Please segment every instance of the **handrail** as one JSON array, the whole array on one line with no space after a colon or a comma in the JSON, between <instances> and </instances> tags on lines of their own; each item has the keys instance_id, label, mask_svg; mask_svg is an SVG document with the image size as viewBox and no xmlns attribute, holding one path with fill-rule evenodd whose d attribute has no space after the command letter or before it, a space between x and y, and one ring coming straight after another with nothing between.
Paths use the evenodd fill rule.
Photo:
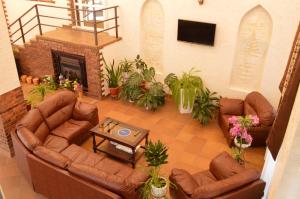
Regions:
<instances>
[{"instance_id":1,"label":"handrail","mask_svg":"<svg viewBox=\"0 0 300 199\"><path fill-rule=\"evenodd\" d=\"M37 27L39 27L39 34L41 35L43 34L42 27L45 26L53 27L57 28L61 28L61 26L59 26L51 24L42 23L40 18L50 18L59 20L72 21L73 21L73 19L60 17L52 16L41 14L39 12L39 7L43 7L69 10L78 12L79 11L88 11L85 9L81 9L64 7L60 6L50 5L38 4L36 4L30 8L17 19L12 23L9 25L9 29L16 25L18 25L17 29L9 36L12 38L17 32L21 32L21 36L19 37L15 40L11 39L12 40L12 44L13 44L22 38L23 43L25 44L26 40L25 35ZM115 29L115 35L117 39L118 37L118 26L119 28L118 21L119 17L117 13L117 8L120 6L109 6L111 7L102 8L98 10L97 10L93 7L93 11L88 10L89 14L93 12L93 20L91 20L93 24L94 29L94 33L95 45L98 46L98 33L99 33L113 29ZM114 17L109 18L102 20L97 20L96 13L100 11L111 10L109 9L113 9L114 13ZM112 21L110 20L115 20L115 25L112 27L107 28L100 31L98 31L97 24L106 22L107 21ZM35 10L35 15L29 19L29 20L24 23L22 19L30 12L33 10L34 8ZM25 32L24 31L24 27L26 26L36 18L38 23ZM85 20L82 21L77 19L77 23L85 22Z\"/></svg>"}]
</instances>

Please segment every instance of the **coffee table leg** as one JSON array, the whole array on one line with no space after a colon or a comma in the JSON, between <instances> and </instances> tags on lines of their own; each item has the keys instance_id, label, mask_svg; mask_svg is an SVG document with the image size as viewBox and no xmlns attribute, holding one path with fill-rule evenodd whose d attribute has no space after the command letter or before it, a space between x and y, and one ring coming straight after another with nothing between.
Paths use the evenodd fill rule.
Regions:
<instances>
[{"instance_id":1,"label":"coffee table leg","mask_svg":"<svg viewBox=\"0 0 300 199\"><path fill-rule=\"evenodd\" d=\"M135 168L135 160L136 162L135 157L135 148L132 148L132 168Z\"/></svg>"},{"instance_id":2,"label":"coffee table leg","mask_svg":"<svg viewBox=\"0 0 300 199\"><path fill-rule=\"evenodd\" d=\"M96 152L96 144L95 133L93 133L93 150L95 154Z\"/></svg>"}]
</instances>

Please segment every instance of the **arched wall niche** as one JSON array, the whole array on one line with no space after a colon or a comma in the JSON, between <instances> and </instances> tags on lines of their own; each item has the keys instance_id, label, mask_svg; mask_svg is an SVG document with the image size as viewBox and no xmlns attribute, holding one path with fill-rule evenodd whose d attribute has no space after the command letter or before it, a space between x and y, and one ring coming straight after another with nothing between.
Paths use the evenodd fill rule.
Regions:
<instances>
[{"instance_id":1,"label":"arched wall niche","mask_svg":"<svg viewBox=\"0 0 300 199\"><path fill-rule=\"evenodd\" d=\"M267 54L271 38L273 24L272 19L270 15L267 10L260 5L258 5L250 10L245 14L241 20L238 33L236 50L231 77L231 81L230 84L231 88L246 91L259 90L261 85L262 76L264 71L264 67Z\"/></svg>"},{"instance_id":2,"label":"arched wall niche","mask_svg":"<svg viewBox=\"0 0 300 199\"><path fill-rule=\"evenodd\" d=\"M140 45L141 55L149 66L153 66L156 70L160 80L163 73L163 60L164 52L163 54L164 40L164 35L165 25L164 12L163 8L161 4L158 0L146 0L143 6L142 6L140 26L141 38Z\"/></svg>"}]
</instances>

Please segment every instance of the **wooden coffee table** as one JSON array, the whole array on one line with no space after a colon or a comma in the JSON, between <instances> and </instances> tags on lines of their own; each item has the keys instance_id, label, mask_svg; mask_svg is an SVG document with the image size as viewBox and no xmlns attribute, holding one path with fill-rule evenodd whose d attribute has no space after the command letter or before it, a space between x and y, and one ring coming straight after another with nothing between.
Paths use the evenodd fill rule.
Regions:
<instances>
[{"instance_id":1,"label":"wooden coffee table","mask_svg":"<svg viewBox=\"0 0 300 199\"><path fill-rule=\"evenodd\" d=\"M93 137L93 149L95 153L99 151L116 158L131 163L133 168L135 168L135 164L141 157L144 153L145 146L148 142L149 130L137 127L108 117L101 122L90 130ZM97 136L103 139L97 143L96 141ZM142 145L143 143L144 140L144 145Z\"/></svg>"}]
</instances>

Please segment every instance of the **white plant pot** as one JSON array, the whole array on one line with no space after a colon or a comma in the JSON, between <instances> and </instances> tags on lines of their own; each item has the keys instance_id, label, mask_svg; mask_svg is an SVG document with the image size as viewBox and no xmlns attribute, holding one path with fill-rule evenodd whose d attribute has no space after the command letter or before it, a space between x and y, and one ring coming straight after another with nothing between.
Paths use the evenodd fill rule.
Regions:
<instances>
[{"instance_id":1,"label":"white plant pot","mask_svg":"<svg viewBox=\"0 0 300 199\"><path fill-rule=\"evenodd\" d=\"M245 149L250 147L251 145L251 143L245 144L240 145L240 144L237 139L237 137L235 137L234 140L235 146L239 148Z\"/></svg>"},{"instance_id":2,"label":"white plant pot","mask_svg":"<svg viewBox=\"0 0 300 199\"><path fill-rule=\"evenodd\" d=\"M182 114L187 114L192 113L192 106L191 108L189 103L188 102L188 107L186 108L183 107L183 100L184 98L183 93L183 89L181 89L180 94L181 95L180 98L181 100L180 101L179 112Z\"/></svg>"},{"instance_id":3,"label":"white plant pot","mask_svg":"<svg viewBox=\"0 0 300 199\"><path fill-rule=\"evenodd\" d=\"M160 188L154 187L156 186L151 185L151 193L154 198L161 198L165 196L167 192L167 184L165 184L165 186ZM166 179L165 178L161 178L164 179L166 182Z\"/></svg>"}]
</instances>

